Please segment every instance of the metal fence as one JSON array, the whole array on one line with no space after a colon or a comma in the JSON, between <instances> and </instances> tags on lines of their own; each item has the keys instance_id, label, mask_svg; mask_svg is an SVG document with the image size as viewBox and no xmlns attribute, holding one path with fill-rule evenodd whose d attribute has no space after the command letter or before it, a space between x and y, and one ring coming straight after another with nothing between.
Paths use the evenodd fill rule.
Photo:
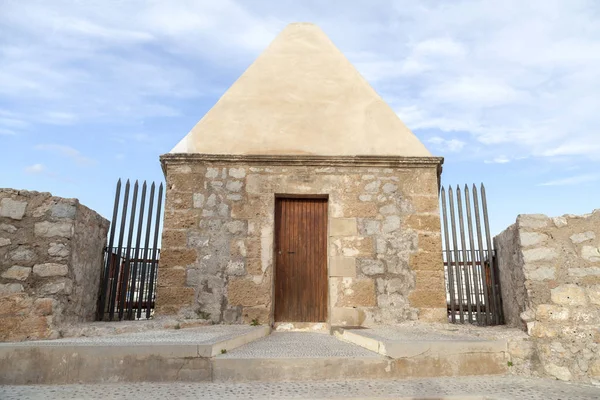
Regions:
<instances>
[{"instance_id":1,"label":"metal fence","mask_svg":"<svg viewBox=\"0 0 600 400\"><path fill-rule=\"evenodd\" d=\"M116 229L119 213L121 186L121 180L117 182L113 214L108 242L105 253L97 315L98 320L114 320L150 318L154 307L156 280L160 251L157 246L160 233L161 210L163 193L163 186L161 182L156 196L154 183L150 186L149 202L146 206L147 185L144 180L141 190L141 198L138 204L139 183L135 181L132 200L129 202L130 184L129 179L126 184L120 214L119 234L115 244ZM155 197L157 201L156 211L154 207ZM134 231L137 223L137 228L134 242ZM128 219L129 206L131 211ZM151 236L153 241L150 247Z\"/></svg>"},{"instance_id":2,"label":"metal fence","mask_svg":"<svg viewBox=\"0 0 600 400\"><path fill-rule=\"evenodd\" d=\"M441 192L443 233L444 237L443 246L444 265L446 278L448 317L451 323L472 323L480 325L495 325L504 324L495 250L493 248L490 232L485 187L481 184L481 209L476 186L472 187L472 205L468 186L465 184L464 195L458 185L455 192L448 187L448 202L446 198L446 190L443 186Z\"/></svg>"}]
</instances>

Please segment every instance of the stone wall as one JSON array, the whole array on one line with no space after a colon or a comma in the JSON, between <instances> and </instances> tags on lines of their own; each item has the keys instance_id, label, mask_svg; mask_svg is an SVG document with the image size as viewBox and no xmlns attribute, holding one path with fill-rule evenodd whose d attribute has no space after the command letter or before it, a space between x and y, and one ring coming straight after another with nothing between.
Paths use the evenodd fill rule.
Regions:
<instances>
[{"instance_id":1,"label":"stone wall","mask_svg":"<svg viewBox=\"0 0 600 400\"><path fill-rule=\"evenodd\" d=\"M600 238L600 209L591 214L580 216L567 215L562 217L552 218L542 215L519 215L517 222L495 238L495 246L498 252L500 279L505 315L508 324L526 329L531 339L531 345L521 352L526 362L530 363L534 373L553 376L561 380L600 381Z\"/></svg>"},{"instance_id":2,"label":"stone wall","mask_svg":"<svg viewBox=\"0 0 600 400\"><path fill-rule=\"evenodd\" d=\"M105 245L109 222L93 211L82 205L77 200L54 197L50 194L9 189L0 189L0 341L53 338L58 336L58 328L61 324L93 320L95 315L102 261L102 250Z\"/></svg>"},{"instance_id":3,"label":"stone wall","mask_svg":"<svg viewBox=\"0 0 600 400\"><path fill-rule=\"evenodd\" d=\"M328 194L329 237L329 322L334 325L364 325L399 322L413 319L444 320L446 315L444 275L442 266L438 191L439 159L426 159L419 164L380 167L348 165L291 165L250 163L245 160L206 161L199 155L167 155L162 157L167 183L165 217L157 288L157 314L189 313L210 317L214 322L239 323L257 319L262 323L273 322L274 216L275 194Z\"/></svg>"}]
</instances>

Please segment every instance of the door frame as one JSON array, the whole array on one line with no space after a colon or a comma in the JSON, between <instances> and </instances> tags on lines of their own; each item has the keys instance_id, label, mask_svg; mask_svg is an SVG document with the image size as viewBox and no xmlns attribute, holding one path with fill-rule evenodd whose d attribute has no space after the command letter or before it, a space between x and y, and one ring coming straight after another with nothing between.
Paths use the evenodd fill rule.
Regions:
<instances>
[{"instance_id":1,"label":"door frame","mask_svg":"<svg viewBox=\"0 0 600 400\"><path fill-rule=\"evenodd\" d=\"M273 229L272 227L273 237L272 253L273 275L271 285L272 302L271 303L271 328L277 323L275 320L275 290L277 270L277 256L276 247L277 243L276 230L276 205L278 199L316 199L325 200L326 206L326 288L327 314L324 322L329 330L331 318L331 304L329 260L330 256L330 207L329 194L319 194L275 193L273 199ZM310 322L305 324L318 324Z\"/></svg>"}]
</instances>

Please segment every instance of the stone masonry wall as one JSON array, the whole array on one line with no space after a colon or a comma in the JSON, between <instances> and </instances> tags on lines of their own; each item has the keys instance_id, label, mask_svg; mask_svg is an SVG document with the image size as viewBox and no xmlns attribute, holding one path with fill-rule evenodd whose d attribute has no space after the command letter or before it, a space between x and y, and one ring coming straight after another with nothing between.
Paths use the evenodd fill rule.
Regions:
<instances>
[{"instance_id":1,"label":"stone masonry wall","mask_svg":"<svg viewBox=\"0 0 600 400\"><path fill-rule=\"evenodd\" d=\"M158 278L157 314L189 314L210 317L214 322L235 323L248 322L256 318L261 323L273 322L274 214L275 194L329 194L329 322L334 325L363 325L400 322L413 319L446 320L445 290L441 251L437 164L425 168L310 167L304 166L260 166L192 161L177 162L163 159L167 183L165 218Z\"/></svg>"},{"instance_id":2,"label":"stone masonry wall","mask_svg":"<svg viewBox=\"0 0 600 400\"><path fill-rule=\"evenodd\" d=\"M95 315L102 261L102 250L105 245L109 222L93 211L82 205L77 200L54 197L51 194L0 188L0 341L54 338L58 336L58 328L61 324L93 320Z\"/></svg>"},{"instance_id":3,"label":"stone masonry wall","mask_svg":"<svg viewBox=\"0 0 600 400\"><path fill-rule=\"evenodd\" d=\"M495 238L495 246L498 253L500 277L505 315L508 324L526 329L531 339L530 344L522 346L517 352L529 364L534 373L553 376L561 380L600 381L600 209L591 214L580 216L567 215L562 217L552 218L542 215L519 215L517 222Z\"/></svg>"}]
</instances>

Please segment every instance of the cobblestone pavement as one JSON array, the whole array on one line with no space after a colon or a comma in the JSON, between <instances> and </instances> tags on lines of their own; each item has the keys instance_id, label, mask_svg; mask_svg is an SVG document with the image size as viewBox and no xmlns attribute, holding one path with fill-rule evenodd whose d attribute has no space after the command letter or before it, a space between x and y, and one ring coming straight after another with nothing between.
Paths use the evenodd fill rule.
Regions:
<instances>
[{"instance_id":1,"label":"cobblestone pavement","mask_svg":"<svg viewBox=\"0 0 600 400\"><path fill-rule=\"evenodd\" d=\"M482 376L463 378L441 378L398 381L299 382L226 384L206 383L191 384L179 383L154 383L47 386L0 386L0 400L27 399L64 400L81 399L125 399L132 400L171 399L311 399L437 399L445 398L460 399L577 400L600 399L600 388L588 385L573 384L543 379L530 379L507 376L495 377Z\"/></svg>"}]
</instances>

